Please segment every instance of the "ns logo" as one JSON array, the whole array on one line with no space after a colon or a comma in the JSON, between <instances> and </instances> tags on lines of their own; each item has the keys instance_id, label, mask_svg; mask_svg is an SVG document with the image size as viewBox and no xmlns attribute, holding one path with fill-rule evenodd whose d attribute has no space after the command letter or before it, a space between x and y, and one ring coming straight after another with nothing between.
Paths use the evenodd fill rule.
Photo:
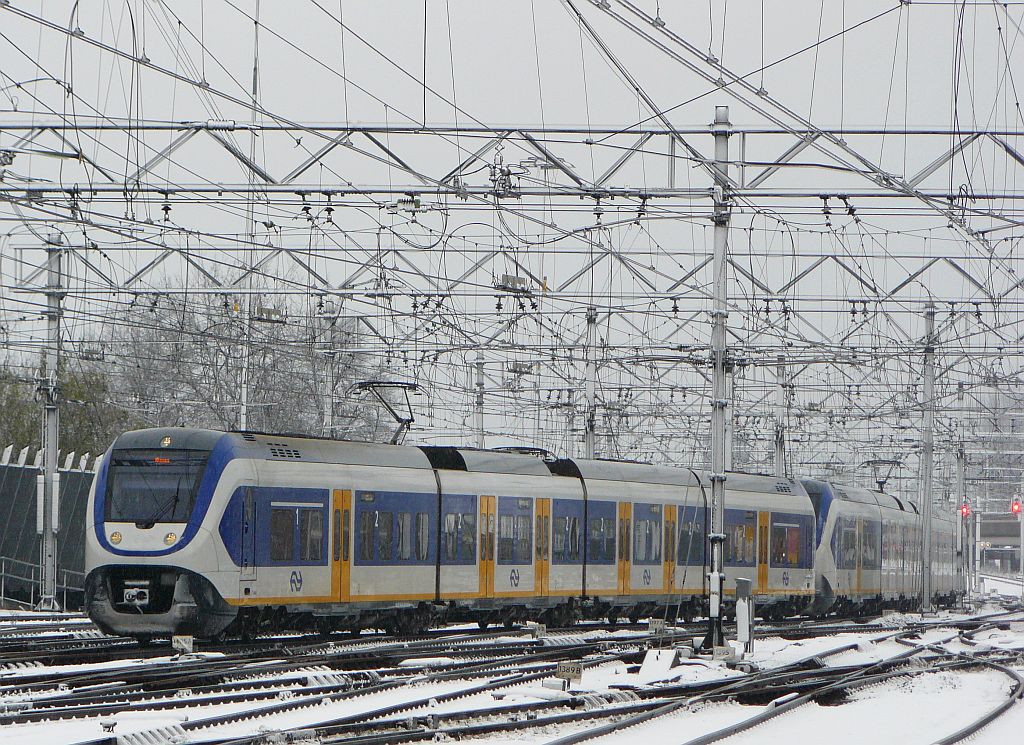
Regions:
<instances>
[{"instance_id":1,"label":"ns logo","mask_svg":"<svg viewBox=\"0 0 1024 745\"><path fill-rule=\"evenodd\" d=\"M291 572L289 583L291 591L296 592L300 591L303 583L303 578L301 572L296 570Z\"/></svg>"}]
</instances>

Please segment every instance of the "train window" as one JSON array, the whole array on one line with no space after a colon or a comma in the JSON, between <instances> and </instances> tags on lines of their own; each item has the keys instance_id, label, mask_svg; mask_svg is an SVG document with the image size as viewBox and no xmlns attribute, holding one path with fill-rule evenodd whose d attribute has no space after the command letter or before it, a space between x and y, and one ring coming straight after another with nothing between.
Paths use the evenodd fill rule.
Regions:
<instances>
[{"instance_id":1,"label":"train window","mask_svg":"<svg viewBox=\"0 0 1024 745\"><path fill-rule=\"evenodd\" d=\"M346 509L343 513L342 524L342 561L349 561L350 551L350 511Z\"/></svg>"},{"instance_id":2,"label":"train window","mask_svg":"<svg viewBox=\"0 0 1024 745\"><path fill-rule=\"evenodd\" d=\"M841 517L836 531L837 535L836 547L834 551L837 568L842 569L855 569L857 565L857 533L855 520Z\"/></svg>"},{"instance_id":3,"label":"train window","mask_svg":"<svg viewBox=\"0 0 1024 745\"><path fill-rule=\"evenodd\" d=\"M643 520L637 520L634 527L633 556L633 561L639 563L647 560L647 539L646 532L649 521Z\"/></svg>"},{"instance_id":4,"label":"train window","mask_svg":"<svg viewBox=\"0 0 1024 745\"><path fill-rule=\"evenodd\" d=\"M272 509L270 524L270 561L289 561L293 559L294 545L295 512L291 509Z\"/></svg>"},{"instance_id":5,"label":"train window","mask_svg":"<svg viewBox=\"0 0 1024 745\"><path fill-rule=\"evenodd\" d=\"M615 529L614 520L610 518L591 518L587 557L588 562L595 563L612 562L615 558Z\"/></svg>"},{"instance_id":6,"label":"train window","mask_svg":"<svg viewBox=\"0 0 1024 745\"><path fill-rule=\"evenodd\" d=\"M408 561L412 555L412 513L407 512L397 513L397 559L401 561Z\"/></svg>"},{"instance_id":7,"label":"train window","mask_svg":"<svg viewBox=\"0 0 1024 745\"><path fill-rule=\"evenodd\" d=\"M524 564L530 562L532 553L532 528L530 516L526 515L515 515L514 540L514 562Z\"/></svg>"},{"instance_id":8,"label":"train window","mask_svg":"<svg viewBox=\"0 0 1024 745\"><path fill-rule=\"evenodd\" d=\"M359 549L358 558L362 561L372 561L374 557L374 525L377 513L370 511L366 511L359 514L360 519L359 524Z\"/></svg>"},{"instance_id":9,"label":"train window","mask_svg":"<svg viewBox=\"0 0 1024 745\"><path fill-rule=\"evenodd\" d=\"M461 514L460 539L461 550L460 559L465 562L470 563L475 562L476 558L476 514L469 512Z\"/></svg>"},{"instance_id":10,"label":"train window","mask_svg":"<svg viewBox=\"0 0 1024 745\"><path fill-rule=\"evenodd\" d=\"M795 567L800 565L802 539L800 526L796 524L782 523L774 523L771 528L770 549L771 547L770 560L772 567Z\"/></svg>"},{"instance_id":11,"label":"train window","mask_svg":"<svg viewBox=\"0 0 1024 745\"><path fill-rule=\"evenodd\" d=\"M538 514L536 518L536 533L537 537L536 546L536 560L540 560L544 559L543 552L544 535L543 530L543 517ZM559 518L555 518L556 531L553 540L557 545L558 537L558 532L557 527ZM557 559L557 548L555 555Z\"/></svg>"},{"instance_id":12,"label":"train window","mask_svg":"<svg viewBox=\"0 0 1024 745\"><path fill-rule=\"evenodd\" d=\"M416 516L416 557L417 561L426 561L428 557L429 539L429 517L427 513L420 512Z\"/></svg>"},{"instance_id":13,"label":"train window","mask_svg":"<svg viewBox=\"0 0 1024 745\"><path fill-rule=\"evenodd\" d=\"M332 536L333 546L332 557L335 562L339 561L341 557L341 511L337 509L333 511Z\"/></svg>"},{"instance_id":14,"label":"train window","mask_svg":"<svg viewBox=\"0 0 1024 745\"><path fill-rule=\"evenodd\" d=\"M300 561L318 562L322 560L323 518L322 510L317 509L300 509L299 513L300 545Z\"/></svg>"},{"instance_id":15,"label":"train window","mask_svg":"<svg viewBox=\"0 0 1024 745\"><path fill-rule=\"evenodd\" d=\"M579 526L579 518L574 516L554 517L552 539L553 543L552 554L553 561L561 563L578 561L581 557ZM601 559L601 556L593 557L590 558ZM595 522L604 522L600 520ZM592 532L594 527L592 523Z\"/></svg>"},{"instance_id":16,"label":"train window","mask_svg":"<svg viewBox=\"0 0 1024 745\"><path fill-rule=\"evenodd\" d=\"M880 537L879 532L879 526L877 522L869 521L864 521L861 536L861 553L862 567L866 569L877 569L880 567L879 544Z\"/></svg>"},{"instance_id":17,"label":"train window","mask_svg":"<svg viewBox=\"0 0 1024 745\"><path fill-rule=\"evenodd\" d=\"M513 558L514 544L514 515L500 515L498 523L498 553L497 560L500 562L511 562Z\"/></svg>"},{"instance_id":18,"label":"train window","mask_svg":"<svg viewBox=\"0 0 1024 745\"><path fill-rule=\"evenodd\" d=\"M377 559L383 561L391 561L393 557L393 552L394 518L393 513L380 511L376 513L377 518L376 522L377 542Z\"/></svg>"},{"instance_id":19,"label":"train window","mask_svg":"<svg viewBox=\"0 0 1024 745\"><path fill-rule=\"evenodd\" d=\"M682 524L679 535L678 554L680 564L702 566L705 561L704 535L702 526L694 520L690 520Z\"/></svg>"},{"instance_id":20,"label":"train window","mask_svg":"<svg viewBox=\"0 0 1024 745\"><path fill-rule=\"evenodd\" d=\"M454 561L457 555L458 547L457 541L458 537L458 523L459 515L452 513L448 513L444 515L443 535L444 549L446 561Z\"/></svg>"},{"instance_id":21,"label":"train window","mask_svg":"<svg viewBox=\"0 0 1024 745\"><path fill-rule=\"evenodd\" d=\"M442 539L445 561L452 563L473 563L476 559L476 515L470 512L465 513L446 513L442 524L443 532Z\"/></svg>"},{"instance_id":22,"label":"train window","mask_svg":"<svg viewBox=\"0 0 1024 745\"><path fill-rule=\"evenodd\" d=\"M726 529L726 543L725 547L726 563L737 565L753 566L755 559L755 526L753 522L754 518L747 518L746 522L727 524Z\"/></svg>"}]
</instances>

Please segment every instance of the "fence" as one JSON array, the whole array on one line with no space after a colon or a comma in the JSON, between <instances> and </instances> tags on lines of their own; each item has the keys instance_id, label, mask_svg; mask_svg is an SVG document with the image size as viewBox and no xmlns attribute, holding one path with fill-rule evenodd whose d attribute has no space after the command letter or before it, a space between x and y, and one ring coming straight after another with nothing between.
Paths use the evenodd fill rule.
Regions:
<instances>
[{"instance_id":1,"label":"fence","mask_svg":"<svg viewBox=\"0 0 1024 745\"><path fill-rule=\"evenodd\" d=\"M40 471L42 451L37 451L30 460L28 447L16 453L13 446L8 446L0 452L0 599L26 606L33 605L39 594L39 575L40 537L36 531L36 478ZM71 453L58 457L60 478L59 530L57 536L58 598L67 598L64 607L80 607L83 593L84 541L87 523L86 507L94 473L89 468L90 456Z\"/></svg>"},{"instance_id":2,"label":"fence","mask_svg":"<svg viewBox=\"0 0 1024 745\"><path fill-rule=\"evenodd\" d=\"M39 565L7 557L0 557L0 601L6 605L17 605L29 608L34 608L39 597L41 580L39 574L40 570ZM57 578L57 595L63 610L81 610L84 600L84 582L85 576L83 572L59 567Z\"/></svg>"}]
</instances>

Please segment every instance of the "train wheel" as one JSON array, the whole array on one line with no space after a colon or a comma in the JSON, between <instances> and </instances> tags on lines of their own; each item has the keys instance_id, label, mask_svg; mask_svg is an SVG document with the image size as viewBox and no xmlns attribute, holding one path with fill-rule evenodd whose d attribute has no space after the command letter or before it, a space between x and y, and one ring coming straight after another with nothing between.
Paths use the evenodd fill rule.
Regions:
<instances>
[{"instance_id":1,"label":"train wheel","mask_svg":"<svg viewBox=\"0 0 1024 745\"><path fill-rule=\"evenodd\" d=\"M482 618L477 620L478 626L481 630L485 630L489 627L489 622L485 619Z\"/></svg>"}]
</instances>

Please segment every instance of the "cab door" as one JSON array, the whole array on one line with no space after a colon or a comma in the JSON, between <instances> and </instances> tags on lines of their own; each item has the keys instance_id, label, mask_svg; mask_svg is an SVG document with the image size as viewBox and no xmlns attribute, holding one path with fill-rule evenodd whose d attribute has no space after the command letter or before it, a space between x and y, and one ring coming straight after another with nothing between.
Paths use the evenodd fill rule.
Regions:
<instances>
[{"instance_id":1,"label":"cab door","mask_svg":"<svg viewBox=\"0 0 1024 745\"><path fill-rule=\"evenodd\" d=\"M482 598L494 598L495 548L496 510L496 496L480 496L480 506L479 587L479 593Z\"/></svg>"},{"instance_id":2,"label":"cab door","mask_svg":"<svg viewBox=\"0 0 1024 745\"><path fill-rule=\"evenodd\" d=\"M760 511L758 515L758 544L757 557L758 561L757 580L757 592L763 594L768 592L769 586L769 550L770 528L770 512Z\"/></svg>"},{"instance_id":3,"label":"cab door","mask_svg":"<svg viewBox=\"0 0 1024 745\"><path fill-rule=\"evenodd\" d=\"M632 504L628 502L620 502L619 507L618 575L618 594L627 596L630 592L630 578L631 568L630 553L632 541Z\"/></svg>"},{"instance_id":4,"label":"cab door","mask_svg":"<svg viewBox=\"0 0 1024 745\"><path fill-rule=\"evenodd\" d=\"M551 550L551 498L538 498L536 502L535 559L535 595L540 596L547 596L549 592L549 586Z\"/></svg>"},{"instance_id":5,"label":"cab door","mask_svg":"<svg viewBox=\"0 0 1024 745\"><path fill-rule=\"evenodd\" d=\"M350 586L352 551L351 531L352 519L352 490L333 490L331 524L332 566L332 597L341 603L350 600Z\"/></svg>"},{"instance_id":6,"label":"cab door","mask_svg":"<svg viewBox=\"0 0 1024 745\"><path fill-rule=\"evenodd\" d=\"M241 559L240 580L245 581L253 581L257 579L256 545L257 527L257 513L254 493L252 487L245 487L242 509L241 544Z\"/></svg>"},{"instance_id":7,"label":"cab door","mask_svg":"<svg viewBox=\"0 0 1024 745\"><path fill-rule=\"evenodd\" d=\"M668 593L673 591L675 582L677 523L677 507L673 505L666 505L664 509L664 536L662 544L663 552L663 590Z\"/></svg>"}]
</instances>

